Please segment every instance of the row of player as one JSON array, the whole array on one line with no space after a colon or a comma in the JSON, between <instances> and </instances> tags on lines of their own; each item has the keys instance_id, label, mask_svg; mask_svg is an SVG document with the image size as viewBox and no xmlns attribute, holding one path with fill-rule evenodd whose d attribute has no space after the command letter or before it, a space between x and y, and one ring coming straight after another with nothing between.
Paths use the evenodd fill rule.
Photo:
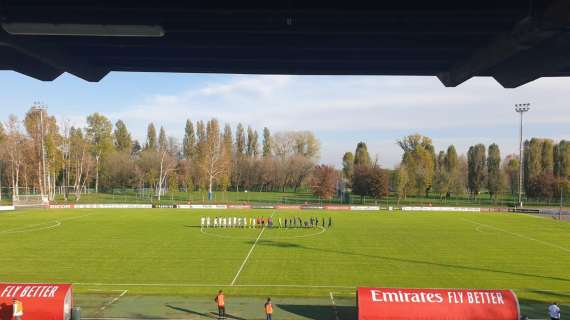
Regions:
<instances>
[{"instance_id":1,"label":"row of player","mask_svg":"<svg viewBox=\"0 0 570 320\"><path fill-rule=\"evenodd\" d=\"M262 228L267 227L272 228L276 227L283 228L301 228L332 227L332 217L328 217L328 223L326 218L312 217L303 219L300 217L287 217L283 218L281 217L277 218L269 217L252 217L248 218L244 217L232 217L200 217L200 224L201 228Z\"/></svg>"}]
</instances>

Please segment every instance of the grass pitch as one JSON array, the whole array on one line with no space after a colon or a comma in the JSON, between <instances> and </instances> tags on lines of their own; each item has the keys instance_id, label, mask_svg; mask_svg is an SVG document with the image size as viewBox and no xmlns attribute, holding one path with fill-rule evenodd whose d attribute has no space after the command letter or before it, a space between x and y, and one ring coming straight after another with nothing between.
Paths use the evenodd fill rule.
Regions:
<instances>
[{"instance_id":1,"label":"grass pitch","mask_svg":"<svg viewBox=\"0 0 570 320\"><path fill-rule=\"evenodd\" d=\"M210 297L217 289L224 289L229 296L323 297L327 299L332 291L338 297L350 298L357 286L461 288L510 288L515 290L529 314L544 312L545 305L553 299L565 304L570 304L570 223L523 215L480 213L447 213L353 212L262 210L205 210L159 209L138 210L128 209L53 209L0 213L0 240L3 245L3 253L0 257L0 282L74 282L77 293L96 295L102 293L115 296L128 289L127 297L143 295ZM333 228L297 229L288 230L276 229L262 229L200 229L200 216L249 216L281 217L302 216L333 217Z\"/></svg>"}]
</instances>

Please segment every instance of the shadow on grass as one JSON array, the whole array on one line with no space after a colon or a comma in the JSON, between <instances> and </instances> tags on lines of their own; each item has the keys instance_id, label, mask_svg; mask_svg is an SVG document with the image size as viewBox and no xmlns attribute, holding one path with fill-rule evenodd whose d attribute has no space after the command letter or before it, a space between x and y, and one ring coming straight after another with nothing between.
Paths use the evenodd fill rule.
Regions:
<instances>
[{"instance_id":1,"label":"shadow on grass","mask_svg":"<svg viewBox=\"0 0 570 320\"><path fill-rule=\"evenodd\" d=\"M338 318L345 320L357 320L357 312L356 307L352 306L338 306L334 309L332 306L322 305L304 305L282 304L276 304L279 308L290 313L306 318L316 320L326 320L335 319L336 315L335 312L338 312Z\"/></svg>"},{"instance_id":2,"label":"shadow on grass","mask_svg":"<svg viewBox=\"0 0 570 320\"><path fill-rule=\"evenodd\" d=\"M217 313L213 312L208 313L204 313L196 311L186 308L175 306L169 304L165 304L165 306L171 309L195 315L212 319L219 319ZM242 320L246 320L246 319L226 313L225 318L226 319Z\"/></svg>"},{"instance_id":3,"label":"shadow on grass","mask_svg":"<svg viewBox=\"0 0 570 320\"><path fill-rule=\"evenodd\" d=\"M566 278L555 277L533 274L500 270L480 267L476 267L443 263L412 259L408 259L376 255L357 253L344 251L310 247L298 245L298 247L310 250L340 254L354 256L358 256L383 260L408 263L412 264L433 266L472 271L479 271L503 274L513 275L525 277L544 279L568 282L570 282L570 279Z\"/></svg>"},{"instance_id":4,"label":"shadow on grass","mask_svg":"<svg viewBox=\"0 0 570 320\"><path fill-rule=\"evenodd\" d=\"M302 248L302 246L298 244L293 243L285 242L270 240L264 240L262 239L257 242L258 245L271 246L285 248ZM247 242L253 245L256 242L254 241L249 241Z\"/></svg>"}]
</instances>

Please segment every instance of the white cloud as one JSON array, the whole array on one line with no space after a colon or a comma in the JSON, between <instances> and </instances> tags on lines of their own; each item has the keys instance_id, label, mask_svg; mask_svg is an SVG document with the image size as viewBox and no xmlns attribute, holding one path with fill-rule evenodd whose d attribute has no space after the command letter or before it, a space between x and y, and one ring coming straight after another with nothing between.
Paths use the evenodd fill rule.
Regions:
<instances>
[{"instance_id":1,"label":"white cloud","mask_svg":"<svg viewBox=\"0 0 570 320\"><path fill-rule=\"evenodd\" d=\"M550 136L553 127L560 136L551 138L570 138L570 115L566 100L570 79L555 78L541 79L517 89L505 89L489 78L473 79L456 88L445 88L435 77L309 76L244 76L209 76L209 82L195 84L176 94L162 95L159 87L155 93L141 98L139 103L120 109L108 115L114 120L119 119L125 120L136 138L143 139L148 121L164 126L169 134L181 138L186 119L203 120L215 117L234 126L239 122L260 129L267 125L272 131L291 130L313 130L322 141L322 162L339 165L343 151L352 151L358 141L367 141L371 155L378 155L382 164L391 167L399 161L401 154L394 141L404 135L417 132L432 136L437 149L444 148L454 143L459 151L464 153L468 146L480 142L487 143L498 142L506 154L515 151L518 120L513 110L514 103L532 102L532 110L525 117L529 135Z\"/></svg>"}]
</instances>

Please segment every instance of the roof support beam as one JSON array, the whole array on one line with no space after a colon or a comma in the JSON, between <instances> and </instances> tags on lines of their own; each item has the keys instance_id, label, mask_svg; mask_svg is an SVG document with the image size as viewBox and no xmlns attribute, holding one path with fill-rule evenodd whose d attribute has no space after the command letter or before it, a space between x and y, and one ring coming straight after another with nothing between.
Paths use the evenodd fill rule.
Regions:
<instances>
[{"instance_id":1,"label":"roof support beam","mask_svg":"<svg viewBox=\"0 0 570 320\"><path fill-rule=\"evenodd\" d=\"M526 79L506 81L508 70L501 65L510 60L515 61L517 56L533 50L548 42L565 34L565 29L570 23L570 1L564 0L556 0L545 10L540 17L528 17L519 22L511 32L502 34L488 46L478 50L466 60L457 64L447 71L437 75L441 82L448 87L455 87L474 76L491 74L494 69L501 70L501 74L496 78L505 79L504 83L510 87L516 83L520 85L533 80L533 76L524 75ZM524 74L517 71L518 66L513 65L513 75L517 73ZM527 63L537 66L542 64L534 60ZM550 64L550 61L543 61L543 63Z\"/></svg>"},{"instance_id":2,"label":"roof support beam","mask_svg":"<svg viewBox=\"0 0 570 320\"><path fill-rule=\"evenodd\" d=\"M65 71L85 80L92 82L96 82L100 80L109 73L109 70L103 69L92 65L72 55L57 47L47 44L39 44L36 40L28 41L17 36L12 36L0 29L0 45L9 47L28 57L38 61L57 70Z\"/></svg>"}]
</instances>

